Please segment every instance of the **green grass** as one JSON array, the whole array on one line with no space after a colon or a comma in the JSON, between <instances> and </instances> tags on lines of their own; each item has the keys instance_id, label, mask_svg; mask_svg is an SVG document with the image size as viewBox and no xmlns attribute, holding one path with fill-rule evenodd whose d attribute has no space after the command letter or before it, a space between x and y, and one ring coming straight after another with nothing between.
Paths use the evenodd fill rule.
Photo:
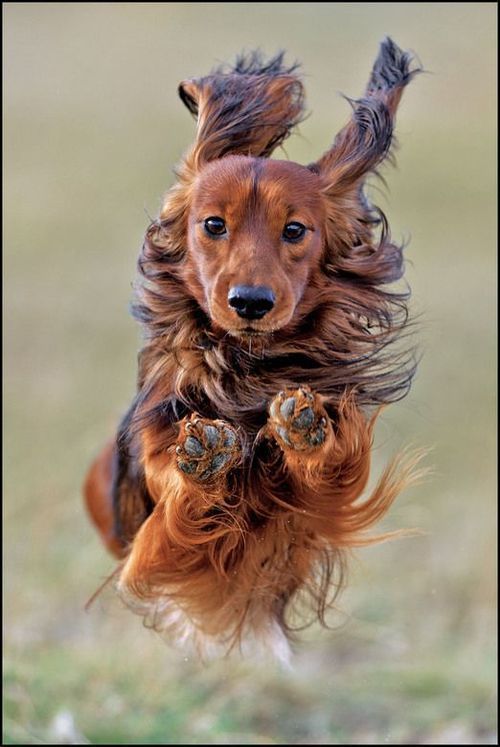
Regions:
<instances>
[{"instance_id":1,"label":"green grass","mask_svg":"<svg viewBox=\"0 0 500 747\"><path fill-rule=\"evenodd\" d=\"M4 643L4 743L229 744L482 744L495 742L495 558L496 374L495 5L430 3L86 4L4 4L5 210ZM156 214L162 193L172 182L172 168L193 135L193 125L176 96L176 83L257 44L269 52L284 47L303 63L311 116L285 145L288 157L308 163L322 153L348 115L348 106L335 92L360 95L380 39L386 34L417 51L428 73L417 78L405 94L398 119L398 168L385 171L391 191L380 199L397 239L410 236L407 275L414 292L414 310L422 315L418 336L424 356L409 398L384 411L377 427L373 466L377 474L391 454L410 443L433 449L427 461L434 475L399 498L383 528L420 527L422 536L361 550L352 564L350 585L332 616L332 632L313 628L304 634L289 673L269 662L224 660L205 665L154 636L106 590L87 613L83 605L113 567L82 509L80 487L90 460L111 432L133 394L139 333L127 310L138 250L149 215Z\"/></svg>"},{"instance_id":2,"label":"green grass","mask_svg":"<svg viewBox=\"0 0 500 747\"><path fill-rule=\"evenodd\" d=\"M301 651L297 660L309 659L302 672L285 673L241 663L216 663L202 670L197 663L165 651L135 659L133 672L130 668L130 654L116 648L97 653L93 644L74 643L64 646L35 647L30 663L7 660L5 675L6 743L36 743L36 739L51 740L56 716L67 711L76 713L78 728L92 744L191 744L362 743L369 733L391 743L418 743L418 737L435 733L450 723L460 727L462 733L491 741L495 726L489 689L483 680L494 674L483 660L483 674L449 670L453 652L443 652L442 658L414 662L412 654L381 660L375 646L362 642L353 661L345 641L339 645L330 637L330 652L325 654L322 643ZM144 653L144 645L137 634L134 639Z\"/></svg>"}]
</instances>

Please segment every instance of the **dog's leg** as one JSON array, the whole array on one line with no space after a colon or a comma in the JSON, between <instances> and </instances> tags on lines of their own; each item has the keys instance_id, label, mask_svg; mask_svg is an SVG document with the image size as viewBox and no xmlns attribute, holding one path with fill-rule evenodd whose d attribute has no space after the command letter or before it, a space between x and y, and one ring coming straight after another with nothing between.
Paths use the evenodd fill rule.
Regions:
<instances>
[{"instance_id":1,"label":"dog's leg","mask_svg":"<svg viewBox=\"0 0 500 747\"><path fill-rule=\"evenodd\" d=\"M368 478L370 458L371 436L371 424L366 421L350 396L344 400L339 407L333 423L324 406L325 398L314 392L307 385L295 389L288 389L280 392L271 402L266 432L279 444L283 453L285 467L294 487L294 505L302 511L306 506L306 513L316 513L321 520L326 520L334 502L344 498L346 494L357 497L362 491Z\"/></svg>"},{"instance_id":2,"label":"dog's leg","mask_svg":"<svg viewBox=\"0 0 500 747\"><path fill-rule=\"evenodd\" d=\"M363 531L383 515L399 491L401 483L390 469L385 472L371 496L367 500L359 501L368 480L374 418L367 420L356 404L353 396L346 396L340 402L333 422L324 408L325 399L305 386L297 389L280 392L271 403L267 431L278 443L283 451L285 466L294 488L291 506L313 530L335 542L336 547L351 546L359 542Z\"/></svg>"},{"instance_id":3,"label":"dog's leg","mask_svg":"<svg viewBox=\"0 0 500 747\"><path fill-rule=\"evenodd\" d=\"M150 574L176 578L178 566L187 561L184 550L190 555L190 562L197 557L203 569L205 548L213 541L213 516L210 511L226 499L226 474L240 460L240 440L234 428L222 420L209 420L193 414L178 423L177 439L173 431L163 434L159 428L146 428L142 434L142 462L147 489L156 505L151 516L145 521L133 543L130 556L122 578L134 581L139 578L148 586ZM214 531L217 536L234 531L239 524L236 520L234 527L228 522Z\"/></svg>"},{"instance_id":4,"label":"dog's leg","mask_svg":"<svg viewBox=\"0 0 500 747\"><path fill-rule=\"evenodd\" d=\"M240 441L235 429L222 420L208 420L193 414L180 422L176 440L174 433L163 434L163 442L159 430L145 429L142 440L143 445L142 462L147 486L156 503L153 511L143 524L133 541L130 553L120 575L118 587L125 602L133 609L144 615L155 628L183 636L191 632L195 639L204 631L213 635L222 631L225 625L218 619L232 614L227 605L228 584L225 572L226 565L241 537L241 525L237 507L224 505L228 495L227 473L240 459Z\"/></svg>"},{"instance_id":5,"label":"dog's leg","mask_svg":"<svg viewBox=\"0 0 500 747\"><path fill-rule=\"evenodd\" d=\"M382 518L401 490L414 480L413 469L418 459L402 461L396 457L385 470L370 495L361 498L369 478L373 428L377 413L367 420L357 405L353 395L345 395L337 406L334 420L330 419L324 407L325 398L306 387L280 392L271 403L267 434L272 436L282 448L286 469L294 487L290 508L297 513L313 531L326 538L337 548L358 546L373 542L376 538L367 537L365 531ZM390 534L377 536L382 538Z\"/></svg>"}]
</instances>

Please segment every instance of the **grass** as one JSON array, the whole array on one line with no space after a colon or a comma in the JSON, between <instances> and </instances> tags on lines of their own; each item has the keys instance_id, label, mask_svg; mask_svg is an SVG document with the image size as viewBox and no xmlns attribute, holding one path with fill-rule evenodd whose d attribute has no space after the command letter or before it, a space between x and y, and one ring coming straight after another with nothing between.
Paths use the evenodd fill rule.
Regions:
<instances>
[{"instance_id":1,"label":"grass","mask_svg":"<svg viewBox=\"0 0 500 747\"><path fill-rule=\"evenodd\" d=\"M429 4L297 3L289 4L35 4L5 3L5 77L5 219L4 617L4 744L82 743L101 744L486 744L495 742L495 506L496 426L494 86L495 8L491 3ZM304 64L311 116L285 147L289 158L308 163L325 149L349 112L336 90L360 94L379 41L386 33L417 51L429 73L418 77L405 95L398 120L398 169L385 171L391 190L381 201L397 239L410 236L407 274L421 320L417 334L424 355L410 396L384 412L377 427L374 460L375 474L394 452L410 443L433 449L428 461L434 476L401 496L382 528L421 527L423 535L362 550L352 564L350 585L332 616L332 632L313 628L304 634L289 673L268 662L225 660L205 665L154 636L107 591L86 614L83 605L112 567L82 509L80 488L87 466L102 442L107 439L133 394L139 334L127 311L136 258L146 224L172 180L171 169L192 136L193 126L175 96L177 82L257 44L269 52L284 46Z\"/></svg>"},{"instance_id":2,"label":"grass","mask_svg":"<svg viewBox=\"0 0 500 747\"><path fill-rule=\"evenodd\" d=\"M489 690L482 678L492 676L486 661L481 662L484 672L448 671L453 652L445 652L439 661L430 658L416 663L409 652L395 660L391 655L381 662L378 645L361 641L353 661L350 649L352 642L331 640L331 650L325 653L324 644L313 643L299 655L300 674L265 670L249 663L216 663L202 670L196 662L164 650L134 660L134 671L130 671L130 656L110 645L105 654L96 652L94 643L72 642L61 650L60 646L38 647L29 663L17 664L7 660L5 678L7 743L37 743L37 738L49 742L60 713L77 712L78 729L92 744L286 744L346 744L375 743L369 737L397 744L419 743L419 737L437 734L452 723L468 736L486 740L477 743L492 743L495 727ZM143 631L134 640L144 653Z\"/></svg>"},{"instance_id":3,"label":"grass","mask_svg":"<svg viewBox=\"0 0 500 747\"><path fill-rule=\"evenodd\" d=\"M428 733L443 724L460 723L462 728L487 737L493 732L494 724L488 713L488 692L480 678L469 673L448 671L451 652L445 652L441 661L427 660L408 668L412 655L405 655L397 662L390 658L381 666L376 645L362 641L354 661L344 639L327 657L330 667L325 667L325 653L316 642L300 655L308 658L307 670L301 676L260 669L250 664L219 664L200 670L196 662L165 651L135 662L132 677L128 657L111 646L104 656L96 651L93 643L72 642L62 649L39 647L31 661L20 666L7 660L5 674L6 724L11 726L11 743L19 743L16 739L21 723L29 736L48 739L57 714L70 710L78 703L78 726L92 744L221 743L286 743L344 743L358 744L362 733L391 735L390 743L414 743L416 735ZM142 637L136 634L135 641L143 650ZM36 701L30 693L38 693Z\"/></svg>"}]
</instances>

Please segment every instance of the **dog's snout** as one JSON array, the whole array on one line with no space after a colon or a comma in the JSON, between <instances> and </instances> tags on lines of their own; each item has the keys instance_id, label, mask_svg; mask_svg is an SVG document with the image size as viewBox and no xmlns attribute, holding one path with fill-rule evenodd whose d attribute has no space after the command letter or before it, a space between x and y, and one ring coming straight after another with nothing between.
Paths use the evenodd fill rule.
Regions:
<instances>
[{"instance_id":1,"label":"dog's snout","mask_svg":"<svg viewBox=\"0 0 500 747\"><path fill-rule=\"evenodd\" d=\"M259 319L266 315L274 306L275 302L275 295L271 288L264 286L256 286L238 285L230 289L228 295L228 305L233 308L240 317L251 320Z\"/></svg>"}]
</instances>

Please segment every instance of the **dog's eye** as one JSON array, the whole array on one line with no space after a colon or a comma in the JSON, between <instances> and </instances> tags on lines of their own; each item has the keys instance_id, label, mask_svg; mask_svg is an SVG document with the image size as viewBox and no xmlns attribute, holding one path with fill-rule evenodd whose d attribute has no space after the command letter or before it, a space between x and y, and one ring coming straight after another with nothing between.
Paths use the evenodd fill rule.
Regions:
<instances>
[{"instance_id":1,"label":"dog's eye","mask_svg":"<svg viewBox=\"0 0 500 747\"><path fill-rule=\"evenodd\" d=\"M287 241L298 241L304 237L306 231L306 227L302 224L298 222L293 222L286 224L283 230L282 237L284 239Z\"/></svg>"},{"instance_id":2,"label":"dog's eye","mask_svg":"<svg viewBox=\"0 0 500 747\"><path fill-rule=\"evenodd\" d=\"M211 235L218 236L222 235L226 233L226 228L224 220L219 217L213 216L208 218L204 222L204 226L206 231Z\"/></svg>"}]
</instances>

